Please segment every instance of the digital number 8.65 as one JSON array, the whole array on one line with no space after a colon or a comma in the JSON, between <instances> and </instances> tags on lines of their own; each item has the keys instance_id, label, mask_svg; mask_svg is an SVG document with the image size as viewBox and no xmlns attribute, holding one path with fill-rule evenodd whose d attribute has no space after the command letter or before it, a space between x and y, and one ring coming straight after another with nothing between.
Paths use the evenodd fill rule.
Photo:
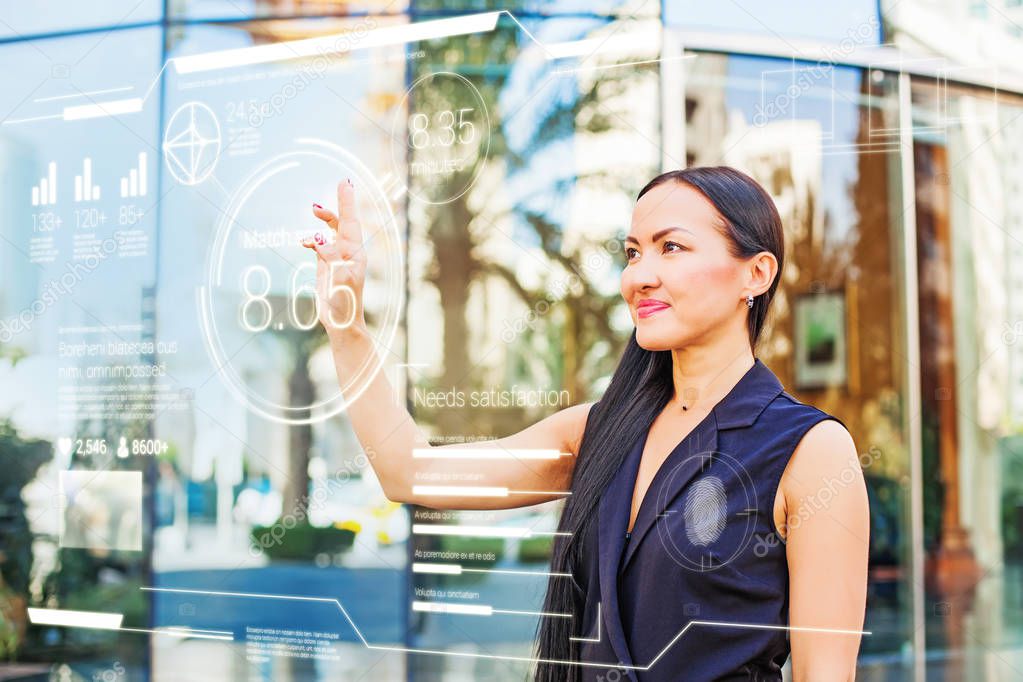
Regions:
<instances>
[{"instance_id":1,"label":"digital number 8.65","mask_svg":"<svg viewBox=\"0 0 1023 682\"><path fill-rule=\"evenodd\" d=\"M254 333L266 330L273 322L273 311L268 297L271 287L271 277L267 267L256 265L246 269L242 276L242 287L245 297L239 312L242 325L246 330ZM292 274L288 310L291 323L296 329L309 330L315 326L319 317L320 302L313 285L310 281L299 282L299 276L306 267L315 271L315 265L311 263L303 263ZM332 284L328 293L329 299L341 292L348 300L349 315L339 323L333 316L333 311L328 311L328 318L331 325L337 329L344 329L350 326L355 320L357 302L354 291L347 284ZM308 321L302 320L299 314L299 303L303 291L311 292L314 313ZM249 323L250 312L254 308L262 313L262 320L257 324ZM345 267L344 263L331 263L331 282L335 267ZM262 283L259 288L254 285Z\"/></svg>"}]
</instances>

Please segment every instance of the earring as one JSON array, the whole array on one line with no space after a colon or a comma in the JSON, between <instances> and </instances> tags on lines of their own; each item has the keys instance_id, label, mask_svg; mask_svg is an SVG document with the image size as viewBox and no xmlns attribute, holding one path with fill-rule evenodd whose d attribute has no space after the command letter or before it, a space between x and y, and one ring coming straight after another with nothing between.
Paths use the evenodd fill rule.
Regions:
<instances>
[{"instance_id":1,"label":"earring","mask_svg":"<svg viewBox=\"0 0 1023 682\"><path fill-rule=\"evenodd\" d=\"M752 309L754 302L754 298L752 294L748 294L746 298L747 307Z\"/></svg>"}]
</instances>

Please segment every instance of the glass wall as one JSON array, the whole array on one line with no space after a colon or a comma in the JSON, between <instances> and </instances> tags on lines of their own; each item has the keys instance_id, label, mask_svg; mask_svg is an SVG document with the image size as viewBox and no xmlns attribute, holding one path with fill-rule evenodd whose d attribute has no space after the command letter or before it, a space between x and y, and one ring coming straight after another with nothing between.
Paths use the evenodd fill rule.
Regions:
<instances>
[{"instance_id":1,"label":"glass wall","mask_svg":"<svg viewBox=\"0 0 1023 682\"><path fill-rule=\"evenodd\" d=\"M869 586L865 629L873 633L862 640L860 666L862 674L903 674L912 663L908 655L912 634L908 438L903 420L908 395L904 376L906 333L901 312L904 293L898 260L903 227L897 79L893 74L820 63L693 53L684 63L685 154L688 165L726 164L746 170L769 191L780 210L785 230L786 260L772 314L758 353L795 396L841 418L855 435L871 503L871 534L869 538Z\"/></svg>"},{"instance_id":2,"label":"glass wall","mask_svg":"<svg viewBox=\"0 0 1023 682\"><path fill-rule=\"evenodd\" d=\"M324 19L313 26L293 22L182 26L174 31L164 78L164 166L160 186L160 268L157 283L158 341L178 350L167 362L174 402L156 416L156 436L174 448L161 462L153 561L155 622L231 632L236 641L153 639L153 668L188 678L196 673L196 661L211 660L210 679L338 679L374 667L388 678L402 675L402 657L367 650L360 638L389 647L404 641L405 541L409 528L404 510L385 499L347 422L326 339L311 303L316 266L297 240L322 226L311 213L311 204L333 205L338 180L350 177L359 188L371 260L367 289L381 293L366 301L367 318L379 343L386 372L404 357L401 329L405 222L404 202L388 196L381 182L405 183L404 158L391 156L391 132L405 86L405 46L399 42L372 47L359 45L373 31L391 30L405 21L386 17ZM260 51L262 46L299 40L283 59ZM366 373L350 379L345 396L358 395Z\"/></svg>"},{"instance_id":3,"label":"glass wall","mask_svg":"<svg viewBox=\"0 0 1023 682\"><path fill-rule=\"evenodd\" d=\"M920 285L924 463L925 540L927 586L926 627L928 651L934 651L933 665L960 679L1012 679L1023 666L1021 539L1023 504L1019 476L1023 462L1023 365L1019 341L1023 336L1023 309L1014 293L1021 291L1020 271L1023 264L1023 214L1018 202L1023 155L1023 101L1019 97L921 80L913 87L913 122Z\"/></svg>"},{"instance_id":4,"label":"glass wall","mask_svg":"<svg viewBox=\"0 0 1023 682\"><path fill-rule=\"evenodd\" d=\"M655 21L613 21L577 18L527 21L523 27L504 17L489 35L451 38L412 66L410 95L417 103L409 123L410 269L409 330L409 397L414 415L435 444L476 441L511 434L558 410L599 397L632 326L616 285L622 260L619 238L628 229L634 194L657 172L660 157L658 80L659 24ZM502 615L470 624L464 615L416 613L410 635L417 648L464 652L477 657L413 656L409 664L417 679L524 679L547 582L547 570L559 504L502 512L441 512L413 509L412 558L468 556L472 571L456 576L413 574L414 595L486 605L502 611ZM464 145L459 131L454 152L428 134L435 123L455 120L454 110L490 127L485 145ZM439 522L494 529L479 538L436 535ZM520 529L529 533L510 541L500 535ZM488 480L469 471L469 481L486 486Z\"/></svg>"},{"instance_id":5,"label":"glass wall","mask_svg":"<svg viewBox=\"0 0 1023 682\"><path fill-rule=\"evenodd\" d=\"M0 43L0 69L5 73L0 131L0 213L0 253L2 328L0 332L0 460L3 522L0 534L0 656L23 675L58 673L69 679L116 667L136 675L149 669L146 634L30 625L28 608L52 605L76 611L120 613L126 627L149 627L154 612L142 587L152 585L152 496L157 479L155 457L138 455L138 444L152 443L153 386L165 368L153 344L152 294L156 268L156 214L148 210L156 196L161 99L145 93L162 63L160 27L137 27L101 35L76 35ZM121 178L133 178L135 197L118 191ZM105 116L103 106L127 112L122 116Z\"/></svg>"},{"instance_id":6,"label":"glass wall","mask_svg":"<svg viewBox=\"0 0 1023 682\"><path fill-rule=\"evenodd\" d=\"M4 486L2 658L20 674L67 679L341 679L374 669L388 679L404 675L404 656L364 646L394 647L405 643L407 513L385 499L343 414L345 405L312 303L314 263L297 239L321 227L309 206L330 203L338 181L348 176L362 188L364 224L373 255L368 285L384 294L366 302L367 316L380 344L385 372L404 358L405 201L393 190L406 184L404 156L392 153L394 121L405 121L406 44L399 37L364 46L367 34L405 24L408 19L377 16L317 22L162 25L0 44L5 80L3 148L3 387L3 431ZM282 57L260 47L299 39L314 41ZM83 613L73 625L49 622L53 609ZM374 366L344 387L355 396Z\"/></svg>"},{"instance_id":7,"label":"glass wall","mask_svg":"<svg viewBox=\"0 0 1023 682\"><path fill-rule=\"evenodd\" d=\"M722 14L699 14L695 3L296 2L169 2L113 3L85 14L74 2L0 9L0 274L0 678L51 680L524 679L528 673L559 504L495 513L434 511L387 502L344 412L371 374L384 371L433 444L473 442L507 435L555 411L600 397L632 326L618 293L620 246L638 190L663 168L727 163L747 171L766 187L782 212L787 248L781 284L758 354L795 396L843 419L855 436L871 502L868 607L858 669L862 679L911 679L914 657L925 660L927 679L1003 680L1023 667L1023 310L1023 192L1023 97L913 76L909 112L897 71L759 55L679 50L671 27L840 42L833 60L854 62L855 48L879 42L873 4L854 1L823 23L790 23L742 2ZM309 204L332 204L337 181L347 176L358 186L370 260L366 309L381 361L348 378L342 393L312 302L313 259L296 241L319 228ZM420 608L431 599L494 612L490 618ZM914 548L913 486L923 491L922 546ZM486 529L473 538L440 532L451 523ZM922 479L912 480L915 435L922 435ZM457 556L458 576L422 566ZM84 613L77 622L53 622L53 610ZM925 561L925 585L913 584L912 561ZM923 592L924 620L914 622L914 595ZM913 651L918 629L925 628L926 651ZM911 255L919 281L904 280ZM906 380L916 362L921 385ZM909 412L918 391L922 413ZM902 246L915 233L915 254Z\"/></svg>"}]
</instances>

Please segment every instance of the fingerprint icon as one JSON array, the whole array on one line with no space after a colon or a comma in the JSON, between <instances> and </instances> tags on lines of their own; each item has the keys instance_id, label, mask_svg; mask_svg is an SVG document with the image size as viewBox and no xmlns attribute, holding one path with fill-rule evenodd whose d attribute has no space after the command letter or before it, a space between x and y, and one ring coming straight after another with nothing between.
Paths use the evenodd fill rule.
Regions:
<instances>
[{"instance_id":1,"label":"fingerprint icon","mask_svg":"<svg viewBox=\"0 0 1023 682\"><path fill-rule=\"evenodd\" d=\"M721 535L725 527L727 504L726 492L722 481L717 476L708 475L695 482L687 492L683 512L687 539L694 545L707 546L716 541Z\"/></svg>"}]
</instances>

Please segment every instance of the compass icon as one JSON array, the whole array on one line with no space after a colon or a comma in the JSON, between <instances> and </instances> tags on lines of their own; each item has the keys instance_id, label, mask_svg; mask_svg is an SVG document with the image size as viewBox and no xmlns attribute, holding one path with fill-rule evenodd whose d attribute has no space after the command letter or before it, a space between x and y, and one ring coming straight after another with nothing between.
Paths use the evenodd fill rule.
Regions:
<instances>
[{"instance_id":1,"label":"compass icon","mask_svg":"<svg viewBox=\"0 0 1023 682\"><path fill-rule=\"evenodd\" d=\"M192 101L181 106L173 114L166 128L162 145L167 166L176 180L185 185L195 185L204 181L212 172L218 159L221 148L221 136L220 127L215 114L207 105L197 101Z\"/></svg>"}]
</instances>

